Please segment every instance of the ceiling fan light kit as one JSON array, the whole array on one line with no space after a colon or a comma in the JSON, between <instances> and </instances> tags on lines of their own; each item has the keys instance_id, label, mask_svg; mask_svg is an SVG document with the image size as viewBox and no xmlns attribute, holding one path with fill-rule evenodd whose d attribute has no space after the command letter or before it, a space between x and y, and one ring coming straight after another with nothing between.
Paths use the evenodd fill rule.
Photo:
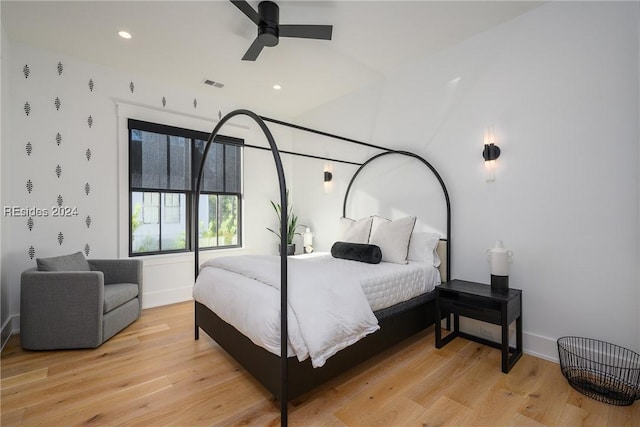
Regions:
<instances>
[{"instance_id":1,"label":"ceiling fan light kit","mask_svg":"<svg viewBox=\"0 0 640 427\"><path fill-rule=\"evenodd\" d=\"M255 61L264 47L272 47L277 45L280 37L304 38L326 40L331 40L332 34L332 25L279 25L279 8L277 4L271 1L263 1L259 3L257 12L246 0L230 1L258 26L257 36L241 60Z\"/></svg>"}]
</instances>

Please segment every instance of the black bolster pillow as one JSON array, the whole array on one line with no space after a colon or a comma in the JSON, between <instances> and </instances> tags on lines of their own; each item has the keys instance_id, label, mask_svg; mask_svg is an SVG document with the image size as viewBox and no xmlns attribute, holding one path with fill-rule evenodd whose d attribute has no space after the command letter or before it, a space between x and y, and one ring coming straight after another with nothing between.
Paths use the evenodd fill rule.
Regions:
<instances>
[{"instance_id":1,"label":"black bolster pillow","mask_svg":"<svg viewBox=\"0 0 640 427\"><path fill-rule=\"evenodd\" d=\"M351 260L373 264L377 264L381 262L382 258L382 255L380 247L375 245L345 242L339 241L334 243L331 249L331 255L336 258Z\"/></svg>"}]
</instances>

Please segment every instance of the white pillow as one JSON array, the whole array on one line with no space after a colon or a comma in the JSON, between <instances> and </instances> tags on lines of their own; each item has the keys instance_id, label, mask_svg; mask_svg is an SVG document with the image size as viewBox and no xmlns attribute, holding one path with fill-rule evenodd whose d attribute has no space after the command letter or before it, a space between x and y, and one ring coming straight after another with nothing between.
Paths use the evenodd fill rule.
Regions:
<instances>
[{"instance_id":1,"label":"white pillow","mask_svg":"<svg viewBox=\"0 0 640 427\"><path fill-rule=\"evenodd\" d=\"M429 263L436 267L440 265L441 261L436 250L441 234L424 232L412 232L409 248L408 260L424 262Z\"/></svg>"},{"instance_id":2,"label":"white pillow","mask_svg":"<svg viewBox=\"0 0 640 427\"><path fill-rule=\"evenodd\" d=\"M342 217L339 221L339 232L338 241L357 243L361 243L365 244L368 243L372 224L372 217L364 218L357 221L349 218Z\"/></svg>"},{"instance_id":3,"label":"white pillow","mask_svg":"<svg viewBox=\"0 0 640 427\"><path fill-rule=\"evenodd\" d=\"M380 225L381 224L390 222L390 220L380 216L374 215L372 218L372 223L370 236L372 236L377 230Z\"/></svg>"},{"instance_id":4,"label":"white pillow","mask_svg":"<svg viewBox=\"0 0 640 427\"><path fill-rule=\"evenodd\" d=\"M416 216L412 216L393 221L385 220L381 217L374 232L372 232L369 243L379 246L382 252L382 261L403 264L407 264L407 257L409 249L409 244L411 236L416 220Z\"/></svg>"}]
</instances>

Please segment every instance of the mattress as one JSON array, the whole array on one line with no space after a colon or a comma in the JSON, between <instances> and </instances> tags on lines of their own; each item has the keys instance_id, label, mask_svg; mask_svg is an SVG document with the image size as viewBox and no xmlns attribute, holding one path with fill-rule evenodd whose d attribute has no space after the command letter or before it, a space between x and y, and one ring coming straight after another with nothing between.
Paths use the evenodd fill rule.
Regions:
<instances>
[{"instance_id":1,"label":"mattress","mask_svg":"<svg viewBox=\"0 0 640 427\"><path fill-rule=\"evenodd\" d=\"M371 308L374 312L408 300L419 295L432 291L440 282L440 274L436 267L423 262L411 261L405 265L383 262L363 268L361 263L347 261L350 269L353 268L353 273L358 275L359 281Z\"/></svg>"},{"instance_id":2,"label":"mattress","mask_svg":"<svg viewBox=\"0 0 640 427\"><path fill-rule=\"evenodd\" d=\"M204 266L201 270L193 290L194 299L203 304L250 339L255 344L277 355L280 355L280 293L278 289L251 278L220 268ZM338 272L351 280L355 280L361 287L372 311L378 311L432 291L441 281L438 269L427 263L411 261L405 265L391 263L369 264L333 258L330 254L321 253L296 256L292 258L304 260L317 265L322 264L333 273ZM290 357L295 354L289 344L288 353Z\"/></svg>"}]
</instances>

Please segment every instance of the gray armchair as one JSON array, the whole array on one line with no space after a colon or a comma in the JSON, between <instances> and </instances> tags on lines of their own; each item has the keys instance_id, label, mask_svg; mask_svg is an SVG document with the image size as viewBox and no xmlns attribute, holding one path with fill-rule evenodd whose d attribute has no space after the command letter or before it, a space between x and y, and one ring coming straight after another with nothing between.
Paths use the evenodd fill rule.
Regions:
<instances>
[{"instance_id":1,"label":"gray armchair","mask_svg":"<svg viewBox=\"0 0 640 427\"><path fill-rule=\"evenodd\" d=\"M133 259L85 260L81 252L72 255L38 260L38 268L33 268L21 273L21 295L20 326L21 344L24 349L35 350L44 350L97 347L133 322L140 316L142 305L142 261Z\"/></svg>"}]
</instances>

